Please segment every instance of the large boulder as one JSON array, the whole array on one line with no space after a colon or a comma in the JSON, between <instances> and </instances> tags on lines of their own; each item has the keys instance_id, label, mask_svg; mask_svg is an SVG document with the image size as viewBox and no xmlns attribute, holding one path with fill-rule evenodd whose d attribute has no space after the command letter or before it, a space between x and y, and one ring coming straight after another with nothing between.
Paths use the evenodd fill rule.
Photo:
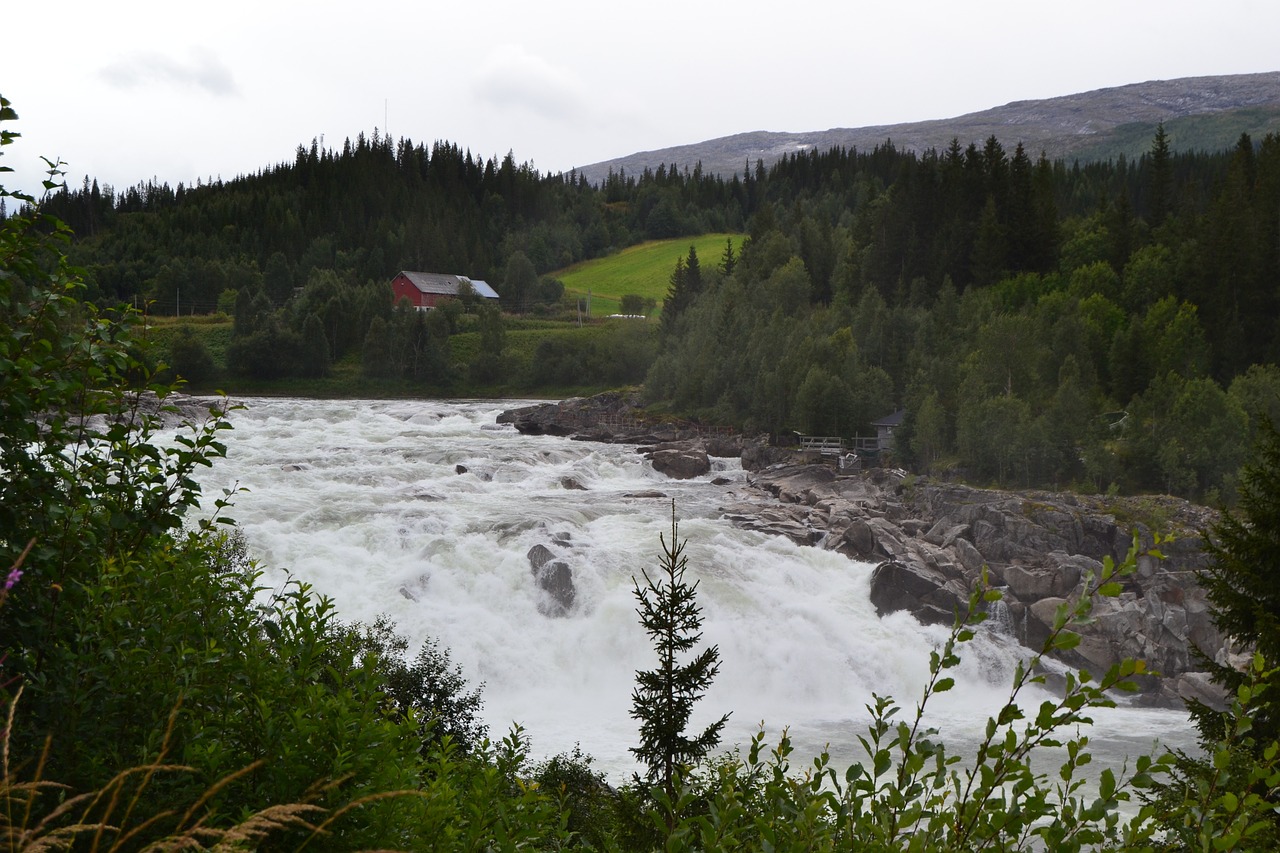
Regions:
<instances>
[{"instance_id":1,"label":"large boulder","mask_svg":"<svg viewBox=\"0 0 1280 853\"><path fill-rule=\"evenodd\" d=\"M711 468L709 457L705 450L699 447L689 446L688 447L659 449L652 452L649 457L655 470L675 479L689 479L707 474Z\"/></svg>"},{"instance_id":2,"label":"large boulder","mask_svg":"<svg viewBox=\"0 0 1280 853\"><path fill-rule=\"evenodd\" d=\"M905 609L924 624L952 624L957 612L967 606L962 587L950 581L943 572L918 562L888 560L878 565L872 574L870 582L870 599L880 616Z\"/></svg>"},{"instance_id":3,"label":"large boulder","mask_svg":"<svg viewBox=\"0 0 1280 853\"><path fill-rule=\"evenodd\" d=\"M556 559L556 555L544 545L538 544L532 547L527 554L536 585L543 594L539 597L538 608L544 615L552 617L563 617L569 615L577 596L571 568L562 560Z\"/></svg>"},{"instance_id":4,"label":"large boulder","mask_svg":"<svg viewBox=\"0 0 1280 853\"><path fill-rule=\"evenodd\" d=\"M855 518L840 536L835 549L855 559L862 560L869 560L875 551L877 545L874 532L866 520L862 518Z\"/></svg>"}]
</instances>

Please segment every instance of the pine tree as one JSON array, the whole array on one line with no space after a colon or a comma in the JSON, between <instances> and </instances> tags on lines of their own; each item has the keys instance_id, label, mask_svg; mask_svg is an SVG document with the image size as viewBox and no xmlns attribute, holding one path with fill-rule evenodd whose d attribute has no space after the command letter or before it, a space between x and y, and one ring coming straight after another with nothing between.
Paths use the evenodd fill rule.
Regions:
<instances>
[{"instance_id":1,"label":"pine tree","mask_svg":"<svg viewBox=\"0 0 1280 853\"><path fill-rule=\"evenodd\" d=\"M644 587L633 578L637 612L658 656L657 669L636 672L636 686L633 692L631 716L640 721L640 745L629 750L648 767L647 782L660 786L670 802L674 802L676 778L681 769L698 761L719 743L721 732L727 720L727 714L693 737L684 734L694 706L710 686L719 670L719 654L716 645L703 650L686 664L679 661L701 641L701 610L695 601L698 582L689 585L684 578L688 560L683 551L687 542L680 541L673 500L671 538L660 537L662 552L656 581L643 571Z\"/></svg>"}]
</instances>

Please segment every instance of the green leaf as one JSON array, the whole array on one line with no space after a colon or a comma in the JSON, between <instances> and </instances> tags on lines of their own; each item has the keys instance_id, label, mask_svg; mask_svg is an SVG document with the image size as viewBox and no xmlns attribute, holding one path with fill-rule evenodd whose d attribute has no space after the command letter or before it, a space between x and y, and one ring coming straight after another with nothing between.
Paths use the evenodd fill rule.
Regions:
<instances>
[{"instance_id":1,"label":"green leaf","mask_svg":"<svg viewBox=\"0 0 1280 853\"><path fill-rule=\"evenodd\" d=\"M1053 649L1061 651L1066 651L1076 648L1081 642L1081 635L1075 632L1069 631L1062 631L1054 640L1052 644Z\"/></svg>"}]
</instances>

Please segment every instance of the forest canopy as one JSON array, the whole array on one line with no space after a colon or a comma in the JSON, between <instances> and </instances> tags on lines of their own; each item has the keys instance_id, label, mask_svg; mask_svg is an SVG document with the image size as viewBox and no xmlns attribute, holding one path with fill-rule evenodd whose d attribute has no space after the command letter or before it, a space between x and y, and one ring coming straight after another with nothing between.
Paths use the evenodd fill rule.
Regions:
<instances>
[{"instance_id":1,"label":"forest canopy","mask_svg":"<svg viewBox=\"0 0 1280 853\"><path fill-rule=\"evenodd\" d=\"M527 312L563 293L549 273L640 241L724 231L750 235L723 258L703 258L691 287L693 256L673 271L659 347L577 353L550 342L536 361L563 386L583 371L633 382L647 371L646 396L679 412L755 431L866 435L874 418L906 410L894 459L917 469L1005 485L1165 491L1209 502L1234 495L1236 472L1261 422L1280 413L1280 304L1280 137L1242 138L1221 152L1178 152L1160 127L1146 156L1103 163L1051 162L1010 139L915 153L885 143L870 151L808 150L725 177L672 165L590 184L575 173L544 175L508 156L485 161L452 144L359 137L336 150L299 146L295 158L252 175L190 187L144 184L120 191L91 182L54 193L43 208L70 223L78 237L71 254L84 267L91 297L102 304L147 302L156 313L234 309L237 333L227 359L236 375L320 375L342 357L361 358L367 375L404 377L439 391L457 374L443 346L458 322L398 315L384 291L398 269L438 270L495 282L505 311ZM492 354L472 360L472 377L500 375L502 359ZM597 363L617 356L628 360L625 371L601 371Z\"/></svg>"}]
</instances>

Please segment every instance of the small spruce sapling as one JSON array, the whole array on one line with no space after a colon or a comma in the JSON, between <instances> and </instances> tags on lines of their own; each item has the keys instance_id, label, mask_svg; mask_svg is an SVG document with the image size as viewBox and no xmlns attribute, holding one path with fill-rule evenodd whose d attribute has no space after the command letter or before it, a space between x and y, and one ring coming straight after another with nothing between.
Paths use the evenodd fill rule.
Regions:
<instances>
[{"instance_id":1,"label":"small spruce sapling","mask_svg":"<svg viewBox=\"0 0 1280 853\"><path fill-rule=\"evenodd\" d=\"M680 660L701 642L701 610L696 601L697 581L690 585L684 578L688 560L684 553L686 542L680 540L673 501L670 541L661 535L662 553L655 579L642 570L644 585L633 579L638 616L659 657L656 669L637 672L630 716L640 721L640 745L629 750L648 767L646 781L659 787L668 804L675 804L676 779L683 769L699 761L718 745L728 713L692 737L685 733L694 705L711 685L719 669L718 646L707 647L685 664Z\"/></svg>"}]
</instances>

